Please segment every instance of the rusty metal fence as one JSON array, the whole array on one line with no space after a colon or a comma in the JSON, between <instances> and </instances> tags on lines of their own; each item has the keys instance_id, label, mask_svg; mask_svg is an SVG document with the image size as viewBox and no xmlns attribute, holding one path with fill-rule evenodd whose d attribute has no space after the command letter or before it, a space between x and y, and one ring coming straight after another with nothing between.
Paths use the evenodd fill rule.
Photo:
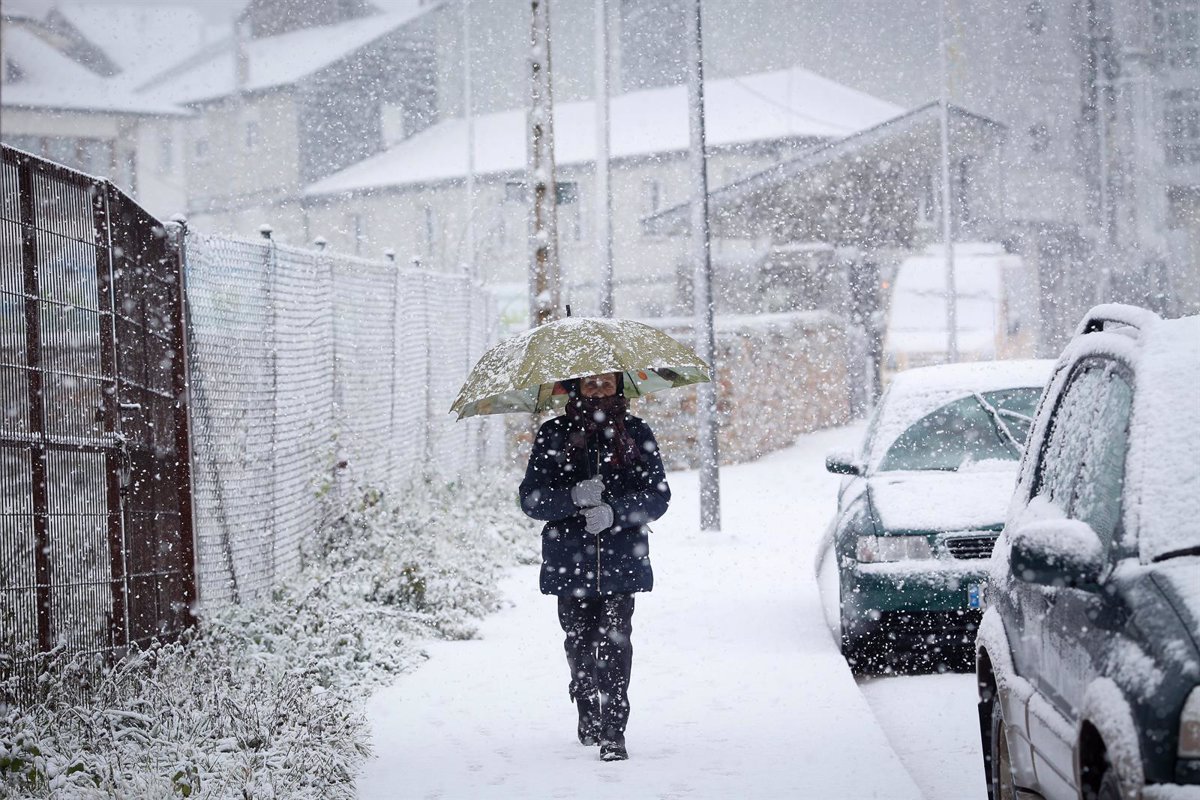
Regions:
<instances>
[{"instance_id":1,"label":"rusty metal fence","mask_svg":"<svg viewBox=\"0 0 1200 800\"><path fill-rule=\"evenodd\" d=\"M179 630L191 621L195 592L187 407L183 279L179 254L168 231L108 181L85 176L4 145L0 167L0 619L0 654L18 674L37 654L61 646L76 652L108 652Z\"/></svg>"},{"instance_id":2,"label":"rusty metal fence","mask_svg":"<svg viewBox=\"0 0 1200 800\"><path fill-rule=\"evenodd\" d=\"M456 423L447 411L465 372L496 335L496 311L487 293L462 277L254 240L206 235L159 223L113 186L4 145L0 231L0 673L25 674L36 655L61 645L73 652L111 652L183 629L199 608L263 598L298 568L303 538L365 486L392 493L423 472L460 477L505 458L502 426L494 417Z\"/></svg>"}]
</instances>

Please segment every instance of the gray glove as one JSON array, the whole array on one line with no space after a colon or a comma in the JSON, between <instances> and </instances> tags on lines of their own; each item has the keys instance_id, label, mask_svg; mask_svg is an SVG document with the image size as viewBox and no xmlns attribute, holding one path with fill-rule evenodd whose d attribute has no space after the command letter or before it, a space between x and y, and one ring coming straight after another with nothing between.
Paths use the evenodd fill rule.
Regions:
<instances>
[{"instance_id":1,"label":"gray glove","mask_svg":"<svg viewBox=\"0 0 1200 800\"><path fill-rule=\"evenodd\" d=\"M596 506L602 504L602 495L604 484L601 478L597 477L579 482L571 490L571 499L577 507L584 508Z\"/></svg>"},{"instance_id":2,"label":"gray glove","mask_svg":"<svg viewBox=\"0 0 1200 800\"><path fill-rule=\"evenodd\" d=\"M583 509L580 513L585 517L585 529L588 533L596 534L611 527L614 521L614 513L611 507L606 503L601 503L595 506Z\"/></svg>"}]
</instances>

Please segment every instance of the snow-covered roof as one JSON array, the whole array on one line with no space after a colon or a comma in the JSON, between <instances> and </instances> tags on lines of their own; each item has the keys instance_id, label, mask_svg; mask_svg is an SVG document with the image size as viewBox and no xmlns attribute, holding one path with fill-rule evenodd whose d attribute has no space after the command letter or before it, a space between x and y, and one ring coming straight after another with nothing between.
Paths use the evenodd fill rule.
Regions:
<instances>
[{"instance_id":1,"label":"snow-covered roof","mask_svg":"<svg viewBox=\"0 0 1200 800\"><path fill-rule=\"evenodd\" d=\"M313 27L270 37L249 40L246 44L248 73L245 89L251 91L289 85L336 62L437 6L411 4L394 12L364 17L332 25ZM229 41L209 56L164 73L153 88L156 94L179 103L199 102L227 96L237 91L233 41Z\"/></svg>"},{"instance_id":2,"label":"snow-covered roof","mask_svg":"<svg viewBox=\"0 0 1200 800\"><path fill-rule=\"evenodd\" d=\"M131 91L123 82L102 77L84 67L24 27L12 26L4 32L4 57L11 60L21 71L20 79L3 85L0 106L9 107L102 111L147 114L164 114L181 113L181 109L170 103Z\"/></svg>"},{"instance_id":3,"label":"snow-covered roof","mask_svg":"<svg viewBox=\"0 0 1200 800\"><path fill-rule=\"evenodd\" d=\"M930 246L921 254L910 256L901 263L895 278L884 345L885 353L945 353L947 348L946 282L945 247L939 244ZM957 343L960 351L987 358L994 356L997 332L1002 327L1004 272L1022 268L1022 258L1005 252L998 243L956 243L954 247Z\"/></svg>"},{"instance_id":4,"label":"snow-covered roof","mask_svg":"<svg viewBox=\"0 0 1200 800\"><path fill-rule=\"evenodd\" d=\"M762 195L787 188L796 182L837 164L860 161L865 158L903 158L918 154L929 140L935 141L940 127L940 102L934 101L907 111L899 112L845 136L803 151L791 158L722 187L710 191L708 198L714 223L731 222L741 217L758 215ZM648 232L661 235L682 235L690 224L690 200L659 211L642 221ZM1003 131L1004 125L950 103L948 110L952 131L960 129ZM736 209L744 209L744 214L735 213Z\"/></svg>"},{"instance_id":5,"label":"snow-covered roof","mask_svg":"<svg viewBox=\"0 0 1200 800\"><path fill-rule=\"evenodd\" d=\"M232 26L212 25L196 8L176 5L142 5L79 2L60 5L56 12L123 71L118 81L131 85L180 62L200 49L230 35Z\"/></svg>"},{"instance_id":6,"label":"snow-covered roof","mask_svg":"<svg viewBox=\"0 0 1200 800\"><path fill-rule=\"evenodd\" d=\"M888 446L911 425L948 402L970 394L1024 387L1044 388L1054 367L1054 361L1049 359L1033 359L958 363L910 369L895 374L881 403L880 414L867 454L869 470L875 470Z\"/></svg>"},{"instance_id":7,"label":"snow-covered roof","mask_svg":"<svg viewBox=\"0 0 1200 800\"><path fill-rule=\"evenodd\" d=\"M705 84L707 144L714 147L792 138L838 139L893 117L902 110L897 106L798 67L789 69L710 81ZM309 186L305 194L318 195L440 181L461 177L467 172L467 126L463 119L445 120L385 151ZM683 85L639 91L613 97L610 102L610 156L616 158L685 151L689 145L687 89ZM474 120L474 167L478 174L517 172L526 167L526 111L518 109L478 116ZM596 151L595 103L589 100L557 104L554 109L555 163L568 165L592 162Z\"/></svg>"}]
</instances>

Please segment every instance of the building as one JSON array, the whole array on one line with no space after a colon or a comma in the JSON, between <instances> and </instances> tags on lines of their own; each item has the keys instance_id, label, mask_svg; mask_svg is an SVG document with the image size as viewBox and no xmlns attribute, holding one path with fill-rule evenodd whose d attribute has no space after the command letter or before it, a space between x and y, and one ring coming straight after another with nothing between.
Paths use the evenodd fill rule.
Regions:
<instances>
[{"instance_id":1,"label":"building","mask_svg":"<svg viewBox=\"0 0 1200 800\"><path fill-rule=\"evenodd\" d=\"M145 78L144 69L161 67L185 53L205 47L215 34L197 15L182 9L166 17L154 9L129 6L69 6L47 9L31 4L5 3L0 19L0 109L0 135L6 143L97 176L108 177L158 215L167 216L184 210L187 204L185 155L182 144L188 112L168 100L140 90L137 82Z\"/></svg>"},{"instance_id":2,"label":"building","mask_svg":"<svg viewBox=\"0 0 1200 800\"><path fill-rule=\"evenodd\" d=\"M440 270L475 268L486 283L523 284L529 267L524 184L526 165L525 112L514 110L481 115L474 119L475 195L466 199L467 127L462 119L444 120L379 154L305 187L304 202L310 231L326 238L332 247L362 254L377 253L386 247L411 248L399 254ZM641 219L688 198L688 101L684 86L672 85L638 90L612 98L610 110L610 147L616 305L621 313L649 316L677 313L690 305L690 274L683 241L645 229ZM709 168L715 182L727 183L898 115L900 108L799 68L707 81ZM594 311L599 303L593 236L595 128L593 103L587 100L558 103L555 109L556 167L560 254L565 282L564 300L583 312ZM754 249L732 241L715 256L729 262L755 257ZM467 252L467 213L474 214L473 253Z\"/></svg>"},{"instance_id":3,"label":"building","mask_svg":"<svg viewBox=\"0 0 1200 800\"><path fill-rule=\"evenodd\" d=\"M196 227L251 235L264 223L274 227L276 238L298 244L310 238L299 200L303 186L377 153L386 143L414 135L435 120L437 109L435 49L436 20L417 2L387 14L348 2L324 9L330 13L340 8L348 17L319 25L281 29L260 21L271 17L258 8L272 3L253 3L237 26L241 33L223 47L186 61L160 75L154 91L193 112L185 143L188 150L188 217ZM328 13L313 19L328 22Z\"/></svg>"}]
</instances>

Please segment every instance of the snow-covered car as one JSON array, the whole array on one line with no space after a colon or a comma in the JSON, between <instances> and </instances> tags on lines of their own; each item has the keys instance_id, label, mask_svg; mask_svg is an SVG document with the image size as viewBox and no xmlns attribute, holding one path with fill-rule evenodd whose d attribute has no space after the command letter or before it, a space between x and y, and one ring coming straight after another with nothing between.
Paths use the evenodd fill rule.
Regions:
<instances>
[{"instance_id":1,"label":"snow-covered car","mask_svg":"<svg viewBox=\"0 0 1200 800\"><path fill-rule=\"evenodd\" d=\"M979 718L987 780L992 798L1199 799L1200 795L1200 320L1200 316L1167 321L1139 308L1107 304L1091 310L1062 354L1036 416L1007 519L991 562L988 598L977 640L977 675L980 688Z\"/></svg>"},{"instance_id":2,"label":"snow-covered car","mask_svg":"<svg viewBox=\"0 0 1200 800\"><path fill-rule=\"evenodd\" d=\"M989 558L1015 484L1020 457L1033 412L1054 364L1049 360L1013 360L946 365L907 370L896 375L874 411L858 452L827 456L826 469L846 476L839 489L838 510L828 532L838 568L842 651L855 671L871 670L900 654L919 649L939 663L969 665Z\"/></svg>"}]
</instances>

